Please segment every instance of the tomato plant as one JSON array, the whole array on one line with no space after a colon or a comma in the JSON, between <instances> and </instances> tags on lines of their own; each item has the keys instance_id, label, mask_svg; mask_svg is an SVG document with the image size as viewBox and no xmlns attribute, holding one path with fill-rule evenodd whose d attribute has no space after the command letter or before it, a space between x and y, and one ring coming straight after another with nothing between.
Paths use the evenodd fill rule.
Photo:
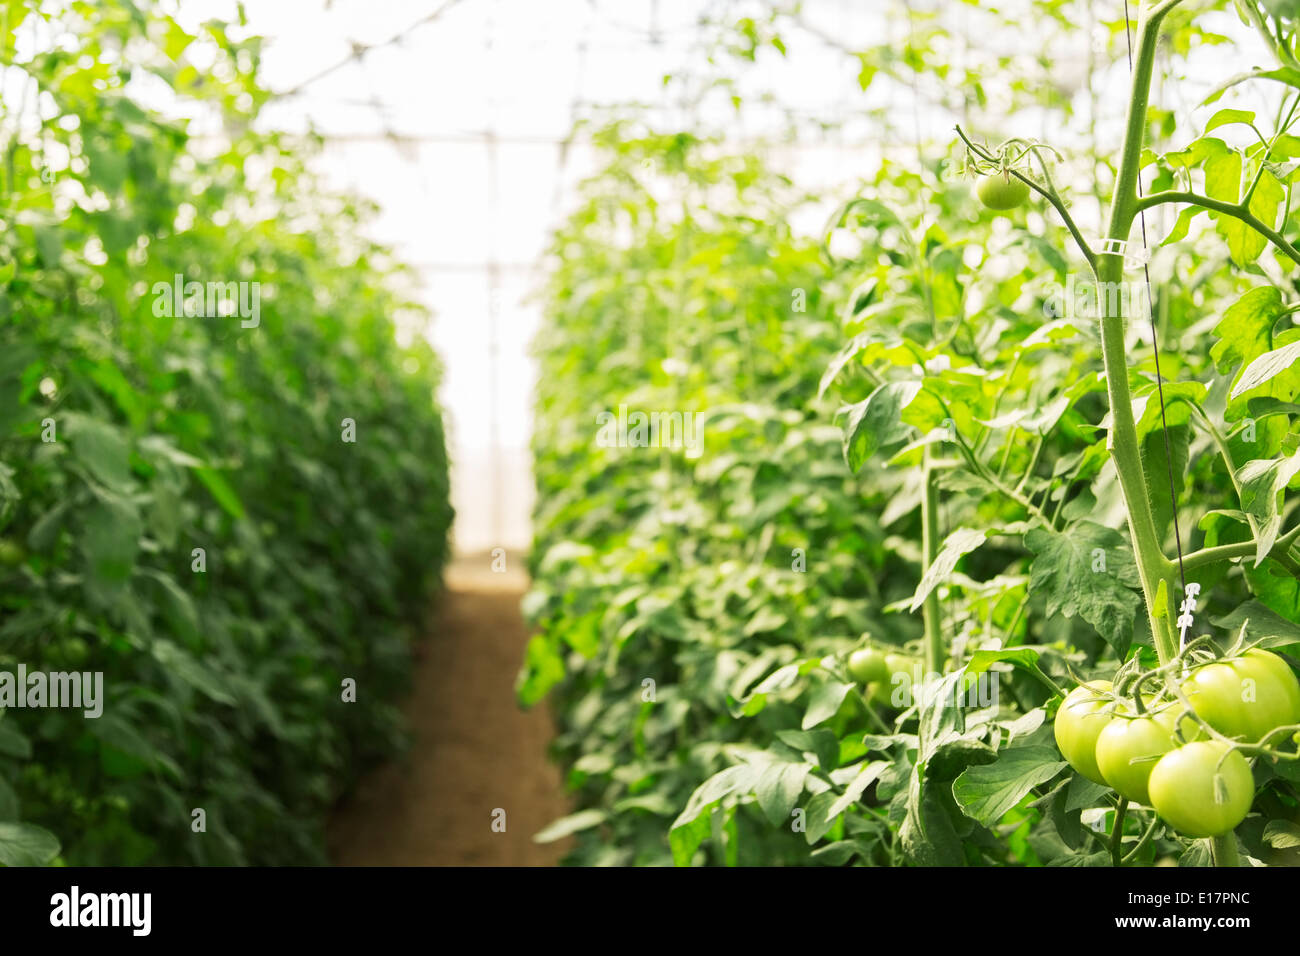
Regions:
<instances>
[{"instance_id":1,"label":"tomato plant","mask_svg":"<svg viewBox=\"0 0 1300 956\"><path fill-rule=\"evenodd\" d=\"M76 670L103 674L102 715L89 719L80 710L0 708L0 864L304 864L325 862L324 821L333 803L369 762L397 752L405 738L394 702L409 669L411 636L435 590L450 524L444 427L434 395L441 371L434 353L406 322L424 322L408 274L364 234L369 207L329 189L311 170L312 147L298 138L260 131L259 114L270 95L258 80L261 41L238 22L212 18L189 28L157 2L19 3L3 4L0 51L7 87L0 109L0 560L0 672ZM161 294L181 278L199 283L260 290L260 312L172 308ZM344 680L356 681L359 704L346 701Z\"/></svg>"},{"instance_id":2,"label":"tomato plant","mask_svg":"<svg viewBox=\"0 0 1300 956\"><path fill-rule=\"evenodd\" d=\"M1060 143L968 133L1004 124L980 109L1000 69L950 74L933 34L918 34L912 58L862 51L863 74L930 90L963 121L952 142L886 150L835 207L818 257L786 226L799 203L756 157L722 156L708 137L619 130L600 143L612 157L556 240L547 322L539 338L539 536L529 608L538 626L519 685L524 700L557 695L582 862L787 863L886 865L1132 865L1173 858L1186 865L1265 862L1300 803L1291 685L1257 651L1291 653L1300 642L1300 535L1293 493L1300 466L1294 270L1300 263L1291 199L1300 153L1295 23L1261 2L1239 4L1255 31L1244 39L1215 35L1198 10L1174 0L1147 0L1114 36L1113 68L1130 70L1127 102L1096 105L1126 118L1115 143L1069 134L1076 104L1043 95ZM693 411L716 403L719 424L700 457L595 448L577 425L625 397ZM1198 48L1234 42L1283 65L1267 77L1229 77L1210 98L1255 96L1258 107L1176 117L1151 99L1156 75L1167 90ZM1249 740L1229 741L1194 704L1202 672L1247 667L1262 694ZM1167 765L1185 766L1209 826L1170 799ZM896 698L860 649L859 634L870 633L891 681L901 674L924 692ZM672 211L634 166L648 157L676 184ZM1029 191L1026 216L985 216L982 187L1000 204ZM1009 81L1002 101L1023 103L1027 84ZM1220 767L1209 779L1195 764L1208 752ZM838 448L824 439L827 423L839 425Z\"/></svg>"}]
</instances>

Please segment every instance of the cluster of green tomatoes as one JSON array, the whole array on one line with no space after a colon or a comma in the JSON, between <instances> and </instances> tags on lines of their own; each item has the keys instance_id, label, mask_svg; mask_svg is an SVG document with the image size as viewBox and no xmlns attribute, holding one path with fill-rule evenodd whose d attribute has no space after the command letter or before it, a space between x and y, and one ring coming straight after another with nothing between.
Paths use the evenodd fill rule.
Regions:
<instances>
[{"instance_id":1,"label":"cluster of green tomatoes","mask_svg":"<svg viewBox=\"0 0 1300 956\"><path fill-rule=\"evenodd\" d=\"M1118 679L1119 688L1104 680L1086 681L1067 695L1057 713L1053 729L1061 754L1080 775L1111 788L1129 801L1151 807L1169 824L1188 837L1216 837L1232 831L1248 814L1254 798L1253 777L1243 747L1256 751L1294 732L1300 721L1300 683L1283 657L1253 648L1238 656L1200 664L1151 695L1142 692L1148 683L1160 683L1149 675Z\"/></svg>"},{"instance_id":2,"label":"cluster of green tomatoes","mask_svg":"<svg viewBox=\"0 0 1300 956\"><path fill-rule=\"evenodd\" d=\"M911 688L922 686L925 680L924 664L920 659L903 653L884 652L874 647L865 647L851 653L847 662L847 670L852 678L863 685L868 698L875 703L900 709L911 705Z\"/></svg>"}]
</instances>

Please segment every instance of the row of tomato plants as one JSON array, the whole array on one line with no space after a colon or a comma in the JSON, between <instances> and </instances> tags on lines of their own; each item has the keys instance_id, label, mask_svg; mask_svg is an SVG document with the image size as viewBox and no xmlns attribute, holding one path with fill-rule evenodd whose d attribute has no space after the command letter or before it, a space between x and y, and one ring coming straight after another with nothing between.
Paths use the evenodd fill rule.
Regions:
<instances>
[{"instance_id":1,"label":"row of tomato plants","mask_svg":"<svg viewBox=\"0 0 1300 956\"><path fill-rule=\"evenodd\" d=\"M539 625L520 682L525 702L554 687L561 719L559 748L581 808L543 836L577 835L577 861L1116 865L1155 862L1295 862L1300 696L1288 651L1300 641L1300 593L1286 491L1298 472L1291 269L1300 260L1286 235L1294 160L1296 22L1265 4L1247 4L1282 65L1266 77L1284 88L1272 129L1243 109L1222 109L1172 148L1152 148L1171 133L1147 107L1157 42L1177 2L1144 5L1135 29L1129 117L1101 240L1087 240L1054 176L1060 153L1022 138L991 146L956 131L960 178L940 150L922 164L888 161L833 221L823 253L786 227L796 200L751 160L723 159L695 138L606 136L613 157L558 240L547 324L540 337L539 526L529 610ZM701 454L595 442L599 412L615 406L705 412ZM1164 205L1184 210L1149 266L1141 262L1138 219ZM1233 125L1257 130L1257 141L1222 137ZM1103 292L1079 312L1076 285ZM840 444L825 433L839 399Z\"/></svg>"},{"instance_id":2,"label":"row of tomato plants","mask_svg":"<svg viewBox=\"0 0 1300 956\"><path fill-rule=\"evenodd\" d=\"M73 4L10 3L1 59L26 84L27 98L5 115L0 191L0 671L102 673L102 713L10 706L0 714L0 864L275 864L324 862L326 812L364 764L400 746L404 735L392 699L405 680L412 628L423 615L444 557L450 520L443 424L434 394L440 368L422 339L399 344L401 315L419 316L385 250L361 237L366 208L331 194L303 166L311 152L253 127L268 94L257 83L259 41L239 38L240 24L213 20L189 31L154 3L97 2ZM158 297L180 275L187 282L254 283L260 290L259 314L231 310L195 315Z\"/></svg>"}]
</instances>

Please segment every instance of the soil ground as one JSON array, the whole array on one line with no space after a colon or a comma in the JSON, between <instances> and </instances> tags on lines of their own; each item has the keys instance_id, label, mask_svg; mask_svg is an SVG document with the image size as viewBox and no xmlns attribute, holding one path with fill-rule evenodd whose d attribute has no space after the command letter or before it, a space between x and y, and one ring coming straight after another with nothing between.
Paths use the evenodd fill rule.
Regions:
<instances>
[{"instance_id":1,"label":"soil ground","mask_svg":"<svg viewBox=\"0 0 1300 956\"><path fill-rule=\"evenodd\" d=\"M539 846L531 836L568 811L557 769L545 756L553 731L550 715L543 706L523 713L515 702L513 687L528 636L518 605L527 584L520 557L507 555L508 573L492 572L490 555L462 556L450 565L430 635L416 645L411 694L404 706L414 740L403 759L380 767L365 777L348 800L336 810L327 835L330 855L336 865L385 866L553 866L566 850L566 842ZM493 832L493 814L498 808L505 811L506 832Z\"/></svg>"}]
</instances>

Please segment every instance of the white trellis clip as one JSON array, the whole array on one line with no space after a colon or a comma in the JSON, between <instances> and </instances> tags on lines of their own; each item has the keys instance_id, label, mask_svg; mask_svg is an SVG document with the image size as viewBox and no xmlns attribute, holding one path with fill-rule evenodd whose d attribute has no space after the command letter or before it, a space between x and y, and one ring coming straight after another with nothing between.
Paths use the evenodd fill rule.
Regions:
<instances>
[{"instance_id":1,"label":"white trellis clip","mask_svg":"<svg viewBox=\"0 0 1300 956\"><path fill-rule=\"evenodd\" d=\"M1115 238L1104 238L1101 243L1100 255L1122 255L1126 269L1136 269L1145 266L1150 258L1150 250L1146 248L1134 249L1130 251L1128 241Z\"/></svg>"},{"instance_id":2,"label":"white trellis clip","mask_svg":"<svg viewBox=\"0 0 1300 956\"><path fill-rule=\"evenodd\" d=\"M1195 623L1193 614L1196 604L1196 598L1200 591L1200 585L1194 582L1186 585L1185 598L1180 607L1180 614L1176 623L1180 630L1180 652L1186 645L1186 638L1187 630Z\"/></svg>"}]
</instances>

